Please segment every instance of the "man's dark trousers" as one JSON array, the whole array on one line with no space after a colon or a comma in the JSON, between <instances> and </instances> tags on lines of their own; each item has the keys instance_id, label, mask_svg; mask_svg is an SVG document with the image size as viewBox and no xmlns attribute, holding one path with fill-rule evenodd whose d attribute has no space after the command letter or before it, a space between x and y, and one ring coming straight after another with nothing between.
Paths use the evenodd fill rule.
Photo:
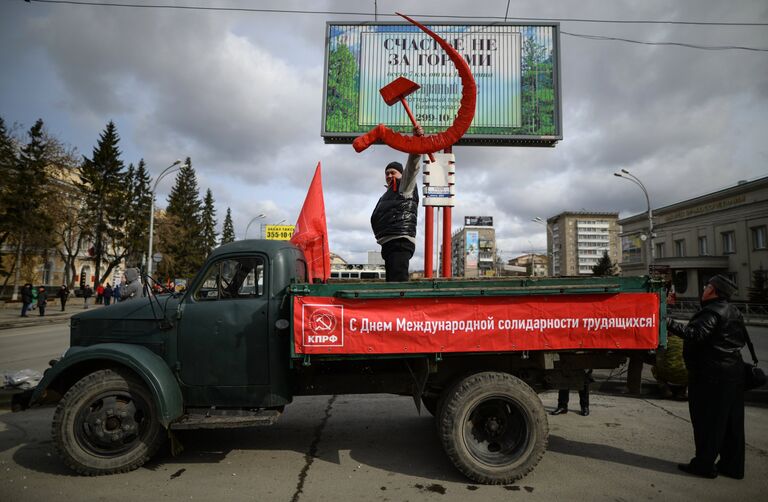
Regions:
<instances>
[{"instance_id":1,"label":"man's dark trousers","mask_svg":"<svg viewBox=\"0 0 768 502\"><path fill-rule=\"evenodd\" d=\"M560 389L558 395L558 408L568 408L569 398L570 389ZM586 386L578 391L579 395L580 407L583 409L589 407L589 393L588 386L584 385Z\"/></svg>"},{"instance_id":2,"label":"man's dark trousers","mask_svg":"<svg viewBox=\"0 0 768 502\"><path fill-rule=\"evenodd\" d=\"M381 254L385 262L386 278L386 282L407 282L409 278L408 272L409 262L415 251L415 244L409 240L404 238L400 238L387 242L382 246Z\"/></svg>"},{"instance_id":3,"label":"man's dark trousers","mask_svg":"<svg viewBox=\"0 0 768 502\"><path fill-rule=\"evenodd\" d=\"M705 472L714 470L718 450L720 455L717 470L729 476L739 478L744 476L744 398L743 391L738 385L723 383L705 383L689 382L689 408L694 434L696 456L690 464Z\"/></svg>"}]
</instances>

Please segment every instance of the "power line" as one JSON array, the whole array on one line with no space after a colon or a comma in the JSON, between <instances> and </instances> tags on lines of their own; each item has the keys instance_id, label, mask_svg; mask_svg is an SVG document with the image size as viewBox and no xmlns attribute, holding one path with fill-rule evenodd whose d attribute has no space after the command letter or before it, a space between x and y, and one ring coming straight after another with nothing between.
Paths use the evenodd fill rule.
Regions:
<instances>
[{"instance_id":1,"label":"power line","mask_svg":"<svg viewBox=\"0 0 768 502\"><path fill-rule=\"evenodd\" d=\"M306 10L296 9L277 9L234 7L221 7L157 4L121 3L116 3L82 0L24 0L28 3L39 3L130 8L141 8L164 9L210 11L233 12L266 13L297 14L330 15L371 16L371 12ZM425 18L464 19L488 19L543 22L569 22L619 24L658 24L704 26L730 26L757 27L768 26L768 23L746 22L721 22L687 21L641 20L617 20L582 18L554 18L532 17L484 16L420 14L414 13L410 17ZM383 14L373 14L375 15L398 18L397 14Z\"/></svg>"},{"instance_id":2,"label":"power line","mask_svg":"<svg viewBox=\"0 0 768 502\"><path fill-rule=\"evenodd\" d=\"M742 46L705 46L694 44L678 42L652 42L635 40L617 37L613 37L573 33L560 30L561 34L574 37L583 38L591 40L606 41L616 41L646 45L659 46L676 46L695 49L715 51L732 50L742 50L758 52L768 52L767 48L758 48Z\"/></svg>"}]
</instances>

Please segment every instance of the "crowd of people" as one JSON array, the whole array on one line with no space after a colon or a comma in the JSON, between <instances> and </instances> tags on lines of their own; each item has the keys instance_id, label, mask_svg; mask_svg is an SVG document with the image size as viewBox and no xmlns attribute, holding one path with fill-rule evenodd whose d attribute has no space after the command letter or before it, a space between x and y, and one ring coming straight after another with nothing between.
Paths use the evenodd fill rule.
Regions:
<instances>
[{"instance_id":1,"label":"crowd of people","mask_svg":"<svg viewBox=\"0 0 768 502\"><path fill-rule=\"evenodd\" d=\"M143 287L138 269L130 268L125 271L122 284L117 284L113 287L110 282L97 285L95 289L87 284L81 287L80 295L83 299L83 308L88 309L91 298L95 297L95 304L107 306L141 296ZM30 311L37 311L39 316L45 316L46 309L49 299L45 286L34 287L31 283L25 283L20 292L22 305L21 310L21 317L29 317ZM55 296L59 301L61 313L66 310L66 306L72 292L66 284L62 284Z\"/></svg>"}]
</instances>

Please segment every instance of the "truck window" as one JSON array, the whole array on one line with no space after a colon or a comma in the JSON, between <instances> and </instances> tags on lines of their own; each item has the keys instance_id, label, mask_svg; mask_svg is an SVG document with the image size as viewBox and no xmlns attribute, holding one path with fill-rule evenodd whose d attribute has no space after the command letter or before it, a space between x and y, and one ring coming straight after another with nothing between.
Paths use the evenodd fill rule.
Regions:
<instances>
[{"instance_id":1,"label":"truck window","mask_svg":"<svg viewBox=\"0 0 768 502\"><path fill-rule=\"evenodd\" d=\"M263 295L264 281L264 261L258 257L241 257L221 260L212 264L206 272L205 278L193 295L195 299L201 301L210 301L249 298L255 298Z\"/></svg>"}]
</instances>

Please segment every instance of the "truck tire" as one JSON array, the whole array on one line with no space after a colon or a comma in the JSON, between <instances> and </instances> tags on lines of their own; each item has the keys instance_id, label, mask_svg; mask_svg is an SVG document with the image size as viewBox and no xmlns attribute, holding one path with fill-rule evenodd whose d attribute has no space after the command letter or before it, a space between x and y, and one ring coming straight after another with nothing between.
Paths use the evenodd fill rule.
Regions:
<instances>
[{"instance_id":1,"label":"truck tire","mask_svg":"<svg viewBox=\"0 0 768 502\"><path fill-rule=\"evenodd\" d=\"M548 437L548 423L544 408L538 396L525 382L507 373L493 372L481 372L466 377L451 388L446 395L440 411L438 430L444 450L459 471L475 482L485 484L507 484L522 478L538 464L546 449Z\"/></svg>"},{"instance_id":2,"label":"truck tire","mask_svg":"<svg viewBox=\"0 0 768 502\"><path fill-rule=\"evenodd\" d=\"M159 423L156 405L151 394L142 381L132 373L118 369L103 369L87 375L70 388L59 402L53 418L52 435L57 452L67 466L81 474L92 476L132 471L142 465L158 450L164 440L163 428Z\"/></svg>"}]
</instances>

